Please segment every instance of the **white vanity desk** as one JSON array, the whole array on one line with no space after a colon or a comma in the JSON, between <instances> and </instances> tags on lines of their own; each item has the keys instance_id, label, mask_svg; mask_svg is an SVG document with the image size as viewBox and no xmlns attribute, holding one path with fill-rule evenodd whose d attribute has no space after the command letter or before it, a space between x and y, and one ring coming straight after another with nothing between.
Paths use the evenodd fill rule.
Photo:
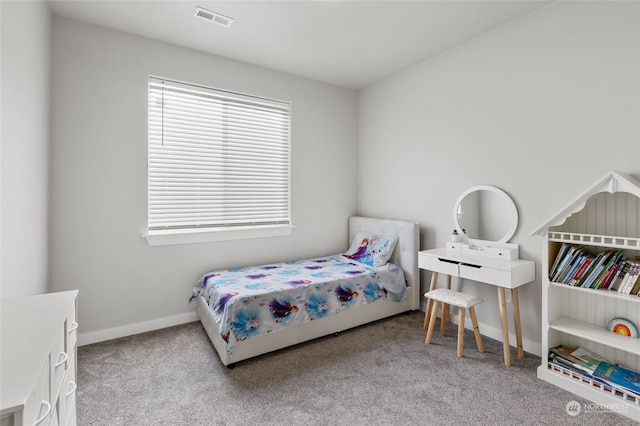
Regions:
<instances>
[{"instance_id":1,"label":"white vanity desk","mask_svg":"<svg viewBox=\"0 0 640 426\"><path fill-rule=\"evenodd\" d=\"M459 233L451 237L460 240L448 242L446 247L420 251L418 256L419 268L433 272L431 282L430 291L435 289L439 272L448 276L447 287L451 285L452 276L497 286L501 321L505 365L510 367L510 351L505 288L511 290L517 353L520 359L524 356L522 342L518 295L518 287L535 280L535 265L533 261L519 259L518 245L507 242L514 236L518 223L518 214L515 204L508 194L494 186L480 185L468 189L460 195L454 206L453 217L454 226ZM444 305L441 323L441 334L444 334L444 324L448 323L449 306ZM427 304L427 318L430 311L430 300Z\"/></svg>"},{"instance_id":2,"label":"white vanity desk","mask_svg":"<svg viewBox=\"0 0 640 426\"><path fill-rule=\"evenodd\" d=\"M436 288L436 284L439 272L450 277L458 277L497 286L502 330L504 360L505 366L511 366L510 349L506 303L505 289L511 289L517 352L519 358L523 358L524 354L522 344L521 328L518 295L518 287L533 281L535 277L535 265L533 261L518 259L514 260L504 259L495 259L487 257L478 257L464 256L459 253L449 251L444 247L419 252L418 261L419 268L433 272L431 280L430 291ZM446 322L447 318L441 319Z\"/></svg>"}]
</instances>

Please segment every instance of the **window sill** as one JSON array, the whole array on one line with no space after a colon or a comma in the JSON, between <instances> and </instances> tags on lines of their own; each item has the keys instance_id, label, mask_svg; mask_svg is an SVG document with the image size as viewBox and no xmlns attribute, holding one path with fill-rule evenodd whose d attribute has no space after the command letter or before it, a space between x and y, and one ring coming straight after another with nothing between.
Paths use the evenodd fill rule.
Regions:
<instances>
[{"instance_id":1,"label":"window sill","mask_svg":"<svg viewBox=\"0 0 640 426\"><path fill-rule=\"evenodd\" d=\"M143 235L149 246L156 246L199 243L234 240L281 236L286 236L291 234L294 228L292 225L268 225L270 226L242 227L232 227L221 229L189 229L158 231L151 231Z\"/></svg>"}]
</instances>

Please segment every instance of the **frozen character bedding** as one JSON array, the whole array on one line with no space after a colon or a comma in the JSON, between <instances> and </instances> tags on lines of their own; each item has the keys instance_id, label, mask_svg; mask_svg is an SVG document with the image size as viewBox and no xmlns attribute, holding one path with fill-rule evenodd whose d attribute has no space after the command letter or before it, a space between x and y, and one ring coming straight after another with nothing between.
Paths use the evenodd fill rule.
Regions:
<instances>
[{"instance_id":1,"label":"frozen character bedding","mask_svg":"<svg viewBox=\"0 0 640 426\"><path fill-rule=\"evenodd\" d=\"M235 344L255 336L276 332L290 326L316 320L383 299L394 301L405 301L407 287L402 269L395 265L387 262L393 249L393 242L381 237L357 235L351 249L346 253L313 259L222 270L205 274L198 282L189 301L192 306L199 296L203 297L214 316L220 335L227 345L227 351L232 355Z\"/></svg>"}]
</instances>

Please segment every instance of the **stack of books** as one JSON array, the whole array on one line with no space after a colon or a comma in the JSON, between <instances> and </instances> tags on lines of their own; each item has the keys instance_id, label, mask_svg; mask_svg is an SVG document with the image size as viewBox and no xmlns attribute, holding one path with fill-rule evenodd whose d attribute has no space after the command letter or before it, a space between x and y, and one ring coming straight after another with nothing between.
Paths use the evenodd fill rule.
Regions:
<instances>
[{"instance_id":1,"label":"stack of books","mask_svg":"<svg viewBox=\"0 0 640 426\"><path fill-rule=\"evenodd\" d=\"M623 294L640 295L640 261L626 259L621 251L608 251L594 254L581 247L565 243L561 247L553 263L549 276L550 281L579 287L597 289L606 289Z\"/></svg>"},{"instance_id":2,"label":"stack of books","mask_svg":"<svg viewBox=\"0 0 640 426\"><path fill-rule=\"evenodd\" d=\"M549 352L549 362L579 375L599 385L604 389L610 391L614 388L625 391L635 397L640 399L640 374L636 371L614 364L598 354L582 347L574 348L562 345L551 348Z\"/></svg>"}]
</instances>

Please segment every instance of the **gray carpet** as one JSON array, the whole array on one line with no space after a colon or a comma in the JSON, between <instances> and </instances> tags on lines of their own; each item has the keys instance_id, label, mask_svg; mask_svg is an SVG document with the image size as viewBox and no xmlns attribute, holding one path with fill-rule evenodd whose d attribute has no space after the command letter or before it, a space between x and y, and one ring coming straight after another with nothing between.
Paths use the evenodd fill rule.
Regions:
<instances>
[{"instance_id":1,"label":"gray carpet","mask_svg":"<svg viewBox=\"0 0 640 426\"><path fill-rule=\"evenodd\" d=\"M449 323L446 337L435 334L432 345L425 345L422 327L423 313L415 312L398 316L239 363L235 369L228 369L222 365L202 326L198 322L78 348L78 380L77 409L79 425L368 425L488 424L609 425L636 424L623 416L585 404L584 400L536 378L535 370L541 359L528 353L522 361L516 357L512 348L512 367L506 368L502 361L502 344L484 336L485 353L477 353L473 333L468 330L465 336L465 358L456 359L455 325ZM578 416L568 416L565 406L573 399L585 407Z\"/></svg>"}]
</instances>

